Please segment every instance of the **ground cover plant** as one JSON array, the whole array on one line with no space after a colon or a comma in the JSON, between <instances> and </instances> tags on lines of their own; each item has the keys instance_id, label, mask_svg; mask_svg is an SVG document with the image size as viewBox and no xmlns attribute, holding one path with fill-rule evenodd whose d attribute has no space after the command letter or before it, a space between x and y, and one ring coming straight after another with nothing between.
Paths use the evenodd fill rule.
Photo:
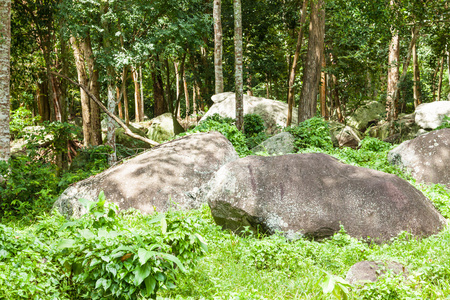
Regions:
<instances>
[{"instance_id":1,"label":"ground cover plant","mask_svg":"<svg viewBox=\"0 0 450 300\"><path fill-rule=\"evenodd\" d=\"M119 212L101 195L98 203L84 202L91 212L80 220L67 220L61 215L40 213L33 218L33 223L23 223L19 217L12 218L0 225L0 298L19 299L173 299L447 299L450 295L450 227L436 235L419 240L405 232L384 245L368 244L348 236L343 228L331 238L318 242L305 239L290 241L279 235L265 236L243 228L244 235L223 230L215 224L207 204L197 210L145 216L136 211ZM395 174L408 181L423 192L446 218L450 218L450 191L443 186L418 184L407 174L387 162L387 153L393 146L374 138L366 137L358 149L329 147L328 138L325 143L316 143L314 132L324 135L324 123L317 119L292 130L296 135L299 152L324 152L346 163ZM406 278L389 274L378 281L364 286L349 285L345 280L346 273L353 264L363 260L388 260L402 263L409 270Z\"/></svg>"}]
</instances>

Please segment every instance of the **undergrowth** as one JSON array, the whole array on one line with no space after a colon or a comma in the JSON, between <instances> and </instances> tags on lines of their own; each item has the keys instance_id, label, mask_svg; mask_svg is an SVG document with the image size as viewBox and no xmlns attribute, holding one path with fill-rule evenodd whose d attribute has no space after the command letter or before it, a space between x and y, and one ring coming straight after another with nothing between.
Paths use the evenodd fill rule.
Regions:
<instances>
[{"instance_id":1,"label":"undergrowth","mask_svg":"<svg viewBox=\"0 0 450 300\"><path fill-rule=\"evenodd\" d=\"M405 232L383 245L369 244L350 237L343 228L331 238L318 242L300 238L293 242L280 235L267 236L247 230L245 236L222 230L214 221L206 204L199 210L144 216L136 211L119 212L101 196L98 203L85 202L91 212L81 219L67 221L63 216L40 214L33 225L12 220L7 224L0 224L0 298L15 299L145 299L158 297L158 299L448 299L450 292L450 230L448 226L438 234L427 238L417 239ZM394 174L406 180L423 192L446 218L450 218L450 191L442 185L417 184L412 177L387 161L387 153L393 146L374 138L365 137L358 149L344 148L332 148L326 134L326 127L321 120L312 120L308 124L287 130L295 135L299 153L320 152L333 156L345 163ZM407 267L407 277L388 274L376 282L361 286L349 284L345 279L346 273L353 264L363 260L397 261ZM216 115L193 131L220 130L228 134L241 157L249 153L247 142L249 137L235 131L233 120L219 119ZM93 169L101 170L101 161L93 161ZM249 136L260 135L260 131ZM315 134L322 136L321 142Z\"/></svg>"}]
</instances>

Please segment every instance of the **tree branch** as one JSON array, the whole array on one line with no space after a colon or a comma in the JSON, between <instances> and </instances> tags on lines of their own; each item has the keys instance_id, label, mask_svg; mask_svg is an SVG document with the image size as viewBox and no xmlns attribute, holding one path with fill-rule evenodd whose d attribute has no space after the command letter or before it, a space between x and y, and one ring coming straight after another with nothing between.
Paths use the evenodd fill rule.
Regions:
<instances>
[{"instance_id":1,"label":"tree branch","mask_svg":"<svg viewBox=\"0 0 450 300\"><path fill-rule=\"evenodd\" d=\"M157 142L141 136L134 133L123 123L121 119L114 115L113 113L109 112L107 108L84 86L76 82L64 75L56 72L51 72L52 74L65 79L72 83L73 84L83 89L90 98L99 105L100 108L110 117L116 121L119 125L121 127L125 130L125 134L131 137L144 142L152 146L156 146L160 144Z\"/></svg>"}]
</instances>

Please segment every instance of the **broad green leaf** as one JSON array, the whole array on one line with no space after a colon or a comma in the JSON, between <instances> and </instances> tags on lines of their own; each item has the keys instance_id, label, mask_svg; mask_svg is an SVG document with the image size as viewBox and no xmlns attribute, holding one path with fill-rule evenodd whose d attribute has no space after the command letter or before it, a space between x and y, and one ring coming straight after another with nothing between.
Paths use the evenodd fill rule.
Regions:
<instances>
[{"instance_id":1,"label":"broad green leaf","mask_svg":"<svg viewBox=\"0 0 450 300\"><path fill-rule=\"evenodd\" d=\"M327 275L324 281L321 285L324 293L327 294L332 292L335 286L335 281L332 275L328 274Z\"/></svg>"},{"instance_id":2,"label":"broad green leaf","mask_svg":"<svg viewBox=\"0 0 450 300\"><path fill-rule=\"evenodd\" d=\"M154 291L156 286L156 281L154 277L153 276L149 276L144 280L145 284L145 293L147 297L153 294Z\"/></svg>"},{"instance_id":3,"label":"broad green leaf","mask_svg":"<svg viewBox=\"0 0 450 300\"><path fill-rule=\"evenodd\" d=\"M58 243L57 248L59 249L72 248L73 246L76 242L74 239L63 239Z\"/></svg>"},{"instance_id":4,"label":"broad green leaf","mask_svg":"<svg viewBox=\"0 0 450 300\"><path fill-rule=\"evenodd\" d=\"M164 214L163 217L161 219L161 229L163 234L166 234L167 230L167 222L165 216L164 218Z\"/></svg>"},{"instance_id":5,"label":"broad green leaf","mask_svg":"<svg viewBox=\"0 0 450 300\"><path fill-rule=\"evenodd\" d=\"M156 252L152 251L149 251L143 248L140 248L138 251L138 255L140 264L143 265L147 262L150 258L155 256Z\"/></svg>"},{"instance_id":6,"label":"broad green leaf","mask_svg":"<svg viewBox=\"0 0 450 300\"><path fill-rule=\"evenodd\" d=\"M186 270L185 268L181 262L178 258L172 255L165 253L158 253L158 255L169 261L173 262L174 263L179 267L182 272L186 272Z\"/></svg>"},{"instance_id":7,"label":"broad green leaf","mask_svg":"<svg viewBox=\"0 0 450 300\"><path fill-rule=\"evenodd\" d=\"M159 214L147 222L149 223L147 224L151 224L155 223L160 222L162 218L165 218L165 214L161 214L163 213Z\"/></svg>"},{"instance_id":8,"label":"broad green leaf","mask_svg":"<svg viewBox=\"0 0 450 300\"><path fill-rule=\"evenodd\" d=\"M88 229L82 229L84 230L80 230L79 232L83 237L87 239L91 239L95 238L95 235Z\"/></svg>"},{"instance_id":9,"label":"broad green leaf","mask_svg":"<svg viewBox=\"0 0 450 300\"><path fill-rule=\"evenodd\" d=\"M206 253L208 250L208 248L207 243L206 243L201 235L197 233L193 234L196 236L200 244L200 246Z\"/></svg>"},{"instance_id":10,"label":"broad green leaf","mask_svg":"<svg viewBox=\"0 0 450 300\"><path fill-rule=\"evenodd\" d=\"M135 285L138 286L149 276L151 269L150 265L148 264L146 264L142 266L138 266L135 270L134 275L135 273Z\"/></svg>"}]
</instances>

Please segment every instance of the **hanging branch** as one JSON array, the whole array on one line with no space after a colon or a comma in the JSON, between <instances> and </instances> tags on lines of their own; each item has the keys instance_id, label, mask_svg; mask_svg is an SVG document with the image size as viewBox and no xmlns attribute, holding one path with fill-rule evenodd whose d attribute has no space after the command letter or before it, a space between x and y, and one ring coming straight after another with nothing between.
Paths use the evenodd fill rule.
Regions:
<instances>
[{"instance_id":1,"label":"hanging branch","mask_svg":"<svg viewBox=\"0 0 450 300\"><path fill-rule=\"evenodd\" d=\"M53 74L67 80L73 84L83 89L92 100L97 103L102 110L110 117L116 121L119 125L121 127L125 130L125 134L131 137L144 142L152 146L156 146L160 144L159 143L149 139L136 134L131 131L122 121L122 120L107 110L107 108L84 86L76 82L64 75L56 72L50 72Z\"/></svg>"}]
</instances>

